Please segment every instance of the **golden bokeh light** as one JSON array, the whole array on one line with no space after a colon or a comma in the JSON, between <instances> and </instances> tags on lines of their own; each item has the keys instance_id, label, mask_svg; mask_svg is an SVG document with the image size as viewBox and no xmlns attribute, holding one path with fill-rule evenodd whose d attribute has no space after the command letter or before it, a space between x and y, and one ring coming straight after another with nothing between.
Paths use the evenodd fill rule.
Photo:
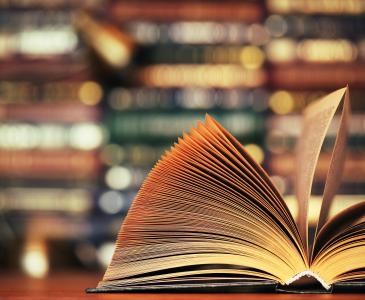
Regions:
<instances>
[{"instance_id":1,"label":"golden bokeh light","mask_svg":"<svg viewBox=\"0 0 365 300\"><path fill-rule=\"evenodd\" d=\"M259 48L255 46L247 46L242 49L240 55L240 59L243 66L248 69L256 69L261 68L263 64L265 59L265 55L263 51Z\"/></svg>"},{"instance_id":2,"label":"golden bokeh light","mask_svg":"<svg viewBox=\"0 0 365 300\"><path fill-rule=\"evenodd\" d=\"M24 252L21 261L21 265L23 270L28 276L36 278L42 278L46 276L48 272L49 268L48 256L47 254L46 245L40 241L35 242L31 242L26 244Z\"/></svg>"},{"instance_id":3,"label":"golden bokeh light","mask_svg":"<svg viewBox=\"0 0 365 300\"><path fill-rule=\"evenodd\" d=\"M98 104L101 100L103 96L103 90L100 84L97 83L93 81L86 81L88 82L84 82L80 87L78 93L80 101L85 104L88 105L92 106Z\"/></svg>"},{"instance_id":4,"label":"golden bokeh light","mask_svg":"<svg viewBox=\"0 0 365 300\"><path fill-rule=\"evenodd\" d=\"M262 164L264 160L265 157L263 149L259 145L255 144L248 144L244 146L246 150L257 163Z\"/></svg>"},{"instance_id":5,"label":"golden bokeh light","mask_svg":"<svg viewBox=\"0 0 365 300\"><path fill-rule=\"evenodd\" d=\"M277 114L286 114L292 112L294 108L294 100L291 94L286 91L277 91L272 94L269 100L269 105L273 112Z\"/></svg>"}]
</instances>

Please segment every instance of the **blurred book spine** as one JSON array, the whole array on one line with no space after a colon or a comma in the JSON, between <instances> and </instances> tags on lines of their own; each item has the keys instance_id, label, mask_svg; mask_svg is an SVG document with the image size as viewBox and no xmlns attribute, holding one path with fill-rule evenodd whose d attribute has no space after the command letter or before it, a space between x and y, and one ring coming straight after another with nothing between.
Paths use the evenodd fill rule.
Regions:
<instances>
[{"instance_id":1,"label":"blurred book spine","mask_svg":"<svg viewBox=\"0 0 365 300\"><path fill-rule=\"evenodd\" d=\"M103 94L103 90L99 83L92 81L83 81L76 78L62 81L44 82L40 83L27 80L6 80L0 81L0 104L25 104L32 105L36 103L58 103L67 105L71 105L71 102L75 102L76 107L79 102L88 106L95 106L102 100Z\"/></svg>"},{"instance_id":2,"label":"blurred book spine","mask_svg":"<svg viewBox=\"0 0 365 300\"><path fill-rule=\"evenodd\" d=\"M268 0L267 5L269 10L276 13L291 14L295 13L312 14L338 15L345 14L354 15L363 14L365 11L365 5L364 0L349 0L345 1L337 0L284 0Z\"/></svg>"},{"instance_id":3,"label":"blurred book spine","mask_svg":"<svg viewBox=\"0 0 365 300\"><path fill-rule=\"evenodd\" d=\"M143 140L152 142L159 139L175 140L181 133L187 130L195 124L197 119L204 119L204 113L183 112L171 113L163 113L159 112L153 113L132 113L110 112L107 116L105 121L110 131L111 141L121 143L134 140L135 141ZM249 140L260 135L263 129L262 119L257 115L253 113L237 112L212 114L221 124L230 130L237 138Z\"/></svg>"},{"instance_id":4,"label":"blurred book spine","mask_svg":"<svg viewBox=\"0 0 365 300\"><path fill-rule=\"evenodd\" d=\"M73 150L69 151L65 150L24 150L10 151L2 150L0 153L0 177L10 178L35 179L43 179L47 180L56 179L96 179L99 172L100 166L97 153Z\"/></svg>"},{"instance_id":5,"label":"blurred book spine","mask_svg":"<svg viewBox=\"0 0 365 300\"><path fill-rule=\"evenodd\" d=\"M195 87L177 88L158 88L138 87L134 88L120 87L116 87L109 90L107 102L109 108L116 111L127 111L162 110L166 111L182 109L186 109L206 111L211 110L234 110L239 109L260 112L264 111L268 109L268 102L269 94L267 90L263 88L245 89L240 88L232 89L208 88Z\"/></svg>"},{"instance_id":6,"label":"blurred book spine","mask_svg":"<svg viewBox=\"0 0 365 300\"><path fill-rule=\"evenodd\" d=\"M262 23L258 22L253 23L243 20L229 20L222 22L204 20L194 21L184 20L178 21L174 20L162 22L145 21L142 19L136 19L125 22L121 22L120 28L132 36L140 45L147 46L172 45L181 46L198 45L209 45L222 47L222 49L230 46L255 45L263 45L269 40L269 33L265 28Z\"/></svg>"},{"instance_id":7,"label":"blurred book spine","mask_svg":"<svg viewBox=\"0 0 365 300\"><path fill-rule=\"evenodd\" d=\"M208 64L204 65L190 64L159 64L157 65L151 65L137 69L133 77L136 84L144 85L148 87L162 87L166 88L177 87L185 87L189 86L219 88L253 88L263 86L267 80L267 75L264 69L248 69L236 64Z\"/></svg>"},{"instance_id":8,"label":"blurred book spine","mask_svg":"<svg viewBox=\"0 0 365 300\"><path fill-rule=\"evenodd\" d=\"M220 2L212 1L203 1L197 2L193 1L188 3L177 1L156 1L140 0L138 1L118 1L111 4L110 11L116 19L122 21L138 19L148 20L158 22L158 21L177 20L213 20L217 21L234 20L253 22L262 20L263 14L262 4L253 2L231 1Z\"/></svg>"}]
</instances>

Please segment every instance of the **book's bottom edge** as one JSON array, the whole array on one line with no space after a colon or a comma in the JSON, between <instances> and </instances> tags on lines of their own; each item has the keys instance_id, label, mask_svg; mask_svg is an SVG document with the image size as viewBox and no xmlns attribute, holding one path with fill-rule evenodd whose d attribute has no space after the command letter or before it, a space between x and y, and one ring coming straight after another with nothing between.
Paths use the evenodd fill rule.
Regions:
<instances>
[{"instance_id":1,"label":"book's bottom edge","mask_svg":"<svg viewBox=\"0 0 365 300\"><path fill-rule=\"evenodd\" d=\"M178 285L168 286L157 285L143 286L129 286L114 288L87 288L85 293L280 293L303 294L319 294L342 293L346 294L353 293L365 293L365 282L360 282L338 283L333 285L330 290L320 289L307 289L303 290L296 288L292 288L289 286L285 286L279 285L275 282L268 282L258 284L237 284L215 285L185 286Z\"/></svg>"},{"instance_id":2,"label":"book's bottom edge","mask_svg":"<svg viewBox=\"0 0 365 300\"><path fill-rule=\"evenodd\" d=\"M87 288L86 291L88 293L259 293L270 293L275 292L277 284L276 282L267 282L259 284L248 284L244 283L236 284L221 284L217 285L213 284L197 285L193 286L189 285L160 285L138 286L129 286L114 288Z\"/></svg>"}]
</instances>

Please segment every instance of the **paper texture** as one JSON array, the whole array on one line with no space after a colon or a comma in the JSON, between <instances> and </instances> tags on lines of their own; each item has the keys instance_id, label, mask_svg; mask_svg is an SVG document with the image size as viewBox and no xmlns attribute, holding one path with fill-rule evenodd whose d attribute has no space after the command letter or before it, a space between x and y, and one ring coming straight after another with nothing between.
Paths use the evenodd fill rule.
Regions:
<instances>
[{"instance_id":1,"label":"paper texture","mask_svg":"<svg viewBox=\"0 0 365 300\"><path fill-rule=\"evenodd\" d=\"M296 171L296 180L295 184L296 192L296 196L298 200L299 213L298 218L298 226L300 234L304 244L305 249L308 254L308 204L314 175L321 148L332 119L347 89L343 88L330 94L309 106L305 111L302 131L297 144ZM337 168L342 164L336 164L332 170ZM331 195L327 188L327 197Z\"/></svg>"},{"instance_id":2,"label":"paper texture","mask_svg":"<svg viewBox=\"0 0 365 300\"><path fill-rule=\"evenodd\" d=\"M345 92L343 107L341 115L339 127L334 148L333 150L330 164L326 180L321 209L316 230L316 236L328 218L329 212L333 199L337 192L341 182L344 165L345 161L348 130L348 125L350 117L351 110L350 109L349 94L348 87Z\"/></svg>"}]
</instances>

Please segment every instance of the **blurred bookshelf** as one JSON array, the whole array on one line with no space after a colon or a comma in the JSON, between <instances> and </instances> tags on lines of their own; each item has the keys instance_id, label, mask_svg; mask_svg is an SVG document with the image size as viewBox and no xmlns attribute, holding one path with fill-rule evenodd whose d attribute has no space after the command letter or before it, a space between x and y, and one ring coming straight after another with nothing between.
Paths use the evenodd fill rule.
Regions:
<instances>
[{"instance_id":1,"label":"blurred bookshelf","mask_svg":"<svg viewBox=\"0 0 365 300\"><path fill-rule=\"evenodd\" d=\"M117 232L139 187L151 168L164 152L172 146L182 134L208 113L226 127L267 170L294 214L296 210L293 194L294 148L301 127L300 112L312 101L333 90L349 84L354 115L350 127L349 150L340 193L331 213L364 199L365 141L365 1L316 0L219 1L213 0L191 0L187 1L147 0L120 1L102 0L77 1L61 0L0 0L0 267L6 270L21 270L31 277L41 277L52 271L68 269L101 270L108 264ZM315 216L323 189L336 127L336 119L323 147L314 182L311 220Z\"/></svg>"}]
</instances>

